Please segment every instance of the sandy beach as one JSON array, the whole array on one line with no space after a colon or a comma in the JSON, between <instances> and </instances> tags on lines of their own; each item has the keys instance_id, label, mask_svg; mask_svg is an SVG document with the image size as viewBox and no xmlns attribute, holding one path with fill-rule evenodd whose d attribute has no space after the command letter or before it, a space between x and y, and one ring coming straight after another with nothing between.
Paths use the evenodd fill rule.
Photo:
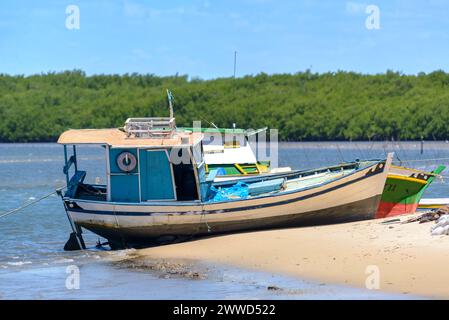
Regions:
<instances>
[{"instance_id":1,"label":"sandy beach","mask_svg":"<svg viewBox=\"0 0 449 320\"><path fill-rule=\"evenodd\" d=\"M165 246L139 250L138 254L149 259L188 259L197 261L224 264L255 270L287 275L313 280L328 284L342 284L366 289L366 283L375 288L378 279L379 288L374 290L438 298L449 298L449 274L446 269L449 264L449 236L431 236L430 229L433 222L420 224L416 222L405 224L396 223L382 224L385 219L312 227L264 231L221 236ZM412 216L402 216L403 222ZM379 278L373 278L377 273Z\"/></svg>"}]
</instances>

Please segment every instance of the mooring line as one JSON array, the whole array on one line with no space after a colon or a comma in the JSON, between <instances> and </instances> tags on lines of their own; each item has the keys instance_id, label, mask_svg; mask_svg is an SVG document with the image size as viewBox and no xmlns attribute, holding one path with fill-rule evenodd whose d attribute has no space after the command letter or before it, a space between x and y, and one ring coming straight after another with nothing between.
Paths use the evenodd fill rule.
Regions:
<instances>
[{"instance_id":1,"label":"mooring line","mask_svg":"<svg viewBox=\"0 0 449 320\"><path fill-rule=\"evenodd\" d=\"M50 193L43 196L35 200L33 200L30 202L24 204L19 207L12 210L6 212L2 214L0 214L0 218L2 218L17 212L20 211L25 208L30 206L47 198L56 193L66 187L64 186L63 186Z\"/></svg>"}]
</instances>

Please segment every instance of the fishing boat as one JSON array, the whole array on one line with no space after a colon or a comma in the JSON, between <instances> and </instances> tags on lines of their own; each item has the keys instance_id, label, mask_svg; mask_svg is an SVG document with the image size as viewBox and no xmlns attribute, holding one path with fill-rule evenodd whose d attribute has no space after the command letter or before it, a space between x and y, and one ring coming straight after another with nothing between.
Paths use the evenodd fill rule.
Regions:
<instances>
[{"instance_id":1,"label":"fishing boat","mask_svg":"<svg viewBox=\"0 0 449 320\"><path fill-rule=\"evenodd\" d=\"M416 212L421 198L424 192L434 180L445 168L445 166L441 165L431 172L427 172L415 169L392 165L388 174L385 186L376 216L376 218L382 218L405 214L410 214Z\"/></svg>"},{"instance_id":2,"label":"fishing boat","mask_svg":"<svg viewBox=\"0 0 449 320\"><path fill-rule=\"evenodd\" d=\"M201 128L201 131L205 136L204 140L208 142L208 150L215 150L212 156L205 156L206 169L211 166L219 171L214 181L228 181L238 179L244 179L250 174L254 175L258 174L282 177L286 173L292 171L290 167L280 168L271 168L269 162L264 166L264 170L258 170L258 162L248 140L248 136L254 132L241 129L209 129ZM416 212L418 205L422 196L425 191L434 180L445 168L445 166L438 166L433 172L428 172L421 170L408 168L401 166L391 166L388 175L377 213L375 218L382 218L405 214L411 214ZM424 203L419 207L428 208L434 208L442 205L433 203L428 204ZM237 141L232 148L226 148L226 141ZM255 168L247 173L241 168ZM219 139L212 139L212 137L217 137L217 133L223 136ZM255 131L259 132L266 129L266 128Z\"/></svg>"},{"instance_id":3,"label":"fishing boat","mask_svg":"<svg viewBox=\"0 0 449 320\"><path fill-rule=\"evenodd\" d=\"M64 146L65 162L63 171L67 180L67 190L60 194L73 231L71 237L83 248L82 229L87 229L106 239L112 248L138 247L186 239L196 236L210 235L262 229L291 227L319 223L331 223L374 218L377 210L392 158L368 161L358 161L319 169L290 172L281 177L274 175L258 175L239 180L215 182L216 170L206 176L202 133L177 129L171 112L168 118L129 118L122 129L98 129L68 130L59 136L58 143ZM80 169L77 160L77 146L82 144L97 145L104 147L107 182L103 185L85 183L87 172Z\"/></svg>"}]
</instances>

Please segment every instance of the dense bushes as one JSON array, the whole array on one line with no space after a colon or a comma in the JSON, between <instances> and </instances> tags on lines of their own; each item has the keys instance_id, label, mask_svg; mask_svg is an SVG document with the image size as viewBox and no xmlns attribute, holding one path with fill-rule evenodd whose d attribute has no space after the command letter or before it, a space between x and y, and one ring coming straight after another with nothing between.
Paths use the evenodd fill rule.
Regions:
<instances>
[{"instance_id":1,"label":"dense bushes","mask_svg":"<svg viewBox=\"0 0 449 320\"><path fill-rule=\"evenodd\" d=\"M211 80L190 79L186 76L161 77L137 74L86 76L81 70L26 76L0 75L0 142L27 141L54 141L62 131L69 128L112 127L122 126L127 117L156 116L168 115L165 92L166 88L172 89L175 97L175 113L178 125L191 126L191 120L211 121L221 127L230 127L234 122L241 128L256 128L266 126L279 129L281 140L347 140L418 139L422 136L426 139L444 139L448 138L449 102L449 75L441 71L413 76L392 72L376 75L365 75L349 72L315 74L308 71L295 74L261 74L236 79L222 78Z\"/></svg>"}]
</instances>

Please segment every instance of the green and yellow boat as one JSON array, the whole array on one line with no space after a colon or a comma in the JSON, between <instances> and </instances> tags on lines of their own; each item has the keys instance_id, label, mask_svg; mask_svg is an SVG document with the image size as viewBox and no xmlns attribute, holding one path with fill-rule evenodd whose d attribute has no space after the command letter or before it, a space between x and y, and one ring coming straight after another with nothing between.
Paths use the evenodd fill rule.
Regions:
<instances>
[{"instance_id":1,"label":"green and yellow boat","mask_svg":"<svg viewBox=\"0 0 449 320\"><path fill-rule=\"evenodd\" d=\"M223 181L239 179L243 179L251 175L269 174L270 175L282 175L291 171L291 167L281 168L272 168L269 161L263 162L259 161L250 146L248 139L248 131L241 129L226 129L202 128L200 133L203 133L205 142L204 147L206 170L206 174L213 170L218 172L215 181ZM399 166L392 166L389 171L375 218L382 218L405 214L411 214L416 212L420 200L423 194L428 187L434 180L445 168L445 166L438 166L435 170L431 172ZM229 134L228 139L224 138L225 134Z\"/></svg>"},{"instance_id":2,"label":"green and yellow boat","mask_svg":"<svg viewBox=\"0 0 449 320\"><path fill-rule=\"evenodd\" d=\"M377 213L375 218L382 218L405 214L409 214L413 213L417 210L419 202L424 192L434 180L446 167L440 164L434 171L430 172L398 166L391 166L386 182Z\"/></svg>"}]
</instances>

